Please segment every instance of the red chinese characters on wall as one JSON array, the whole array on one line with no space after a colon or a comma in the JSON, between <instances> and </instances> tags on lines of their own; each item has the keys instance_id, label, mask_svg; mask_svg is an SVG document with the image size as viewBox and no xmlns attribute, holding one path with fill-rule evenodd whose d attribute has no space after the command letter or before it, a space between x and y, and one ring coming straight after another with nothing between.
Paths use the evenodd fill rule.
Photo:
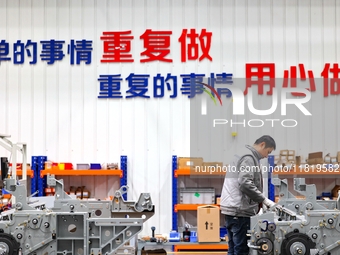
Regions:
<instances>
[{"instance_id":1,"label":"red chinese characters on wall","mask_svg":"<svg viewBox=\"0 0 340 255\"><path fill-rule=\"evenodd\" d=\"M200 35L196 33L196 29L191 29L188 33L187 29L183 29L183 30L182 34L178 40L181 44L181 62L185 62L188 60L197 60L201 61L205 58L206 58L212 62L212 58L209 54L211 43L212 34L211 32L207 32L206 29L202 29ZM202 53L200 56L199 53L199 46L200 48Z\"/></svg>"},{"instance_id":2,"label":"red chinese characters on wall","mask_svg":"<svg viewBox=\"0 0 340 255\"><path fill-rule=\"evenodd\" d=\"M317 79L315 79L313 71L309 70L306 72L304 64L301 63L296 66L290 66L289 69L284 70L282 83L280 79L275 78L275 63L248 63L245 65L246 83L244 94L248 94L248 89L253 86L257 86L259 96L260 95L264 94L264 89L266 85L268 88L266 94L272 96L273 88L280 86L284 88L297 88L306 89L311 92L315 92L317 88ZM340 81L339 76L340 70L339 65L335 62L332 66L330 63L326 63L322 72L321 73L321 77L318 87L323 88L323 93L324 97L328 97L330 95L340 95ZM295 93L290 93L294 96L304 96L304 94L302 93L293 92ZM275 84L280 80L281 84Z\"/></svg>"},{"instance_id":3,"label":"red chinese characters on wall","mask_svg":"<svg viewBox=\"0 0 340 255\"><path fill-rule=\"evenodd\" d=\"M332 67L330 63L326 63L322 72L321 75L323 77L323 81L324 97L328 97L330 93L330 95L339 95L340 93L340 81L338 76L340 71L339 66L337 63L334 63ZM332 78L328 77L330 76L329 73L331 73Z\"/></svg>"},{"instance_id":4,"label":"red chinese characters on wall","mask_svg":"<svg viewBox=\"0 0 340 255\"><path fill-rule=\"evenodd\" d=\"M103 40L103 49L104 53L102 57L101 62L134 62L133 57L132 59L132 54L130 54L131 48L131 41L134 37L131 35L130 37L131 31L123 31L121 32L103 32L103 36L99 39Z\"/></svg>"},{"instance_id":5,"label":"red chinese characters on wall","mask_svg":"<svg viewBox=\"0 0 340 255\"><path fill-rule=\"evenodd\" d=\"M250 64L246 64L246 87L244 92L245 96L248 92L248 88L249 88L254 85L258 86L258 94L261 95L264 93L264 87L265 85L269 86L269 90L266 95L272 95L273 90L272 92L273 87L275 87L275 64L273 63L248 63Z\"/></svg>"},{"instance_id":6,"label":"red chinese characters on wall","mask_svg":"<svg viewBox=\"0 0 340 255\"><path fill-rule=\"evenodd\" d=\"M284 74L283 87L285 88L289 87L293 88L297 88L297 82L298 78L297 71L297 67L295 66L291 66L290 69L290 73L288 70L284 70ZM316 91L315 81L313 72L310 70L308 70L308 74L309 88L305 88L312 92ZM306 74L304 66L304 64L299 64L299 68L300 80L302 81L306 81ZM304 94L302 93L292 93L293 96L304 96Z\"/></svg>"},{"instance_id":7,"label":"red chinese characters on wall","mask_svg":"<svg viewBox=\"0 0 340 255\"><path fill-rule=\"evenodd\" d=\"M166 58L170 53L170 35L173 33L170 31L152 31L151 29L147 29L141 37L139 38L143 40L143 45L145 49L145 51L141 53L141 56L147 57L143 59L142 58L140 62L162 61L167 62L172 62L172 59L168 58Z\"/></svg>"},{"instance_id":8,"label":"red chinese characters on wall","mask_svg":"<svg viewBox=\"0 0 340 255\"><path fill-rule=\"evenodd\" d=\"M111 63L134 62L135 60L131 52L133 47L131 47L134 37L131 33L131 29L127 31L104 31L100 38L103 42L103 53L101 61L103 63ZM210 51L212 39L212 32L208 32L206 29L202 29L199 33L194 29L183 29L178 41L180 44L180 48L181 62L194 61L202 61L205 59L212 61L213 60L209 53ZM148 29L139 37L143 42L144 51L140 53L141 59L139 60L141 63L157 61L166 62L173 62L171 48L171 41L172 31L157 31Z\"/></svg>"}]
</instances>

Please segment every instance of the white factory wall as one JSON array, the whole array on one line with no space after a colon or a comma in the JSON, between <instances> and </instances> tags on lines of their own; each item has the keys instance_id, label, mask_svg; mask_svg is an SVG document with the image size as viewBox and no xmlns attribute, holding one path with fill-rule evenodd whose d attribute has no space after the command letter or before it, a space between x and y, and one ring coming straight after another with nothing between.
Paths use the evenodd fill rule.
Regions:
<instances>
[{"instance_id":1,"label":"white factory wall","mask_svg":"<svg viewBox=\"0 0 340 255\"><path fill-rule=\"evenodd\" d=\"M150 226L155 225L159 232L167 232L171 229L172 211L171 177L172 155L190 156L190 99L178 92L177 98L171 100L168 93L164 98L137 99L98 99L99 89L98 77L102 74L120 74L124 80L130 73L156 75L170 73L180 78L180 74L197 73L232 73L234 78L245 78L245 63L276 63L276 77L282 78L284 70L303 62L307 70L313 70L315 78L320 78L325 63L337 63L340 54L338 48L340 19L338 2L334 0L266 1L179 0L165 1L123 0L119 1L71 0L46 1L42 0L1 0L0 5L0 37L12 45L17 41L65 40L66 44L72 39L84 39L93 41L92 65L83 64L71 66L66 55L63 60L49 66L38 58L37 64L29 65L27 59L23 65L14 65L12 61L0 61L0 133L9 134L13 142L26 142L28 147L28 160L32 156L46 155L48 159L58 162L87 163L119 162L121 155L128 155L128 171L129 197L135 200L140 192L151 192L157 213L145 226L144 233L150 233ZM339 101L336 95L324 99L320 86L312 96L320 98L320 103L307 105L314 116L304 124L294 129L271 128L267 126L262 129L237 128L238 135L233 138L229 129L225 132L223 158L218 160L227 163L239 145L252 142L264 133L272 135L277 141L278 149L291 149L306 158L308 152L319 151L333 154L340 150L338 130L339 126ZM189 61L181 63L178 39L184 28L196 28L198 33L204 28L213 33L210 55L214 61ZM134 38L130 49L135 63L101 63L103 43L100 39L103 31L122 31L131 30ZM146 29L172 31L170 56L174 63L140 63L140 53L144 51L142 40L138 38ZM66 178L66 186L86 184L97 198L112 195L119 184L113 177L80 178ZM322 190L335 185L336 180L322 179L312 179ZM0 149L2 156L10 155L5 150ZM127 83L122 81L122 91L127 88ZM148 88L151 96L152 88Z\"/></svg>"}]
</instances>

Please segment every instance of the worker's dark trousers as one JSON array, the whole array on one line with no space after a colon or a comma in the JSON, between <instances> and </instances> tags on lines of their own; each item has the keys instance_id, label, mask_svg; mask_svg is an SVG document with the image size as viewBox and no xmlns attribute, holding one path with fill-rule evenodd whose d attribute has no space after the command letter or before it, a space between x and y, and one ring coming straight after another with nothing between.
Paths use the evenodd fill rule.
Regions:
<instances>
[{"instance_id":1,"label":"worker's dark trousers","mask_svg":"<svg viewBox=\"0 0 340 255\"><path fill-rule=\"evenodd\" d=\"M250 228L250 217L238 217L225 215L226 226L229 240L228 243L228 255L248 255L249 253L249 247L248 249L247 242L248 238L247 236L247 232Z\"/></svg>"}]
</instances>

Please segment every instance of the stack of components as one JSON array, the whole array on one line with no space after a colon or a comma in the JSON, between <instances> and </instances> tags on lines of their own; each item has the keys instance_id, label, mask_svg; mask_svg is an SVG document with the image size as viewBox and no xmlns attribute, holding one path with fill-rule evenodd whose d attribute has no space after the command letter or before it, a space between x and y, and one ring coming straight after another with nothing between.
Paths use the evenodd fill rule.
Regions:
<instances>
[{"instance_id":1,"label":"stack of components","mask_svg":"<svg viewBox=\"0 0 340 255\"><path fill-rule=\"evenodd\" d=\"M52 187L48 187L44 189L45 195L46 196L54 196L55 194L55 189Z\"/></svg>"},{"instance_id":2,"label":"stack of components","mask_svg":"<svg viewBox=\"0 0 340 255\"><path fill-rule=\"evenodd\" d=\"M278 166L283 166L299 165L300 163L300 158L295 156L295 151L293 150L280 150L280 154L275 156L274 160L274 164Z\"/></svg>"},{"instance_id":3,"label":"stack of components","mask_svg":"<svg viewBox=\"0 0 340 255\"><path fill-rule=\"evenodd\" d=\"M90 198L90 191L83 186L76 188L73 186L71 186L70 189L69 195L75 195L77 199L86 199Z\"/></svg>"}]
</instances>

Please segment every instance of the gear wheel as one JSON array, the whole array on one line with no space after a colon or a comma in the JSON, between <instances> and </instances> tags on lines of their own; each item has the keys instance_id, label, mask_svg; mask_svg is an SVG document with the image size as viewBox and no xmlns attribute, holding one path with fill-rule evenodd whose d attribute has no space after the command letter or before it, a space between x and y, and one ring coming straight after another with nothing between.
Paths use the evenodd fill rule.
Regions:
<instances>
[{"instance_id":1,"label":"gear wheel","mask_svg":"<svg viewBox=\"0 0 340 255\"><path fill-rule=\"evenodd\" d=\"M291 232L285 236L285 238L282 243L281 248L281 255L310 255L310 250L315 248L316 244L305 234L301 233L297 233Z\"/></svg>"},{"instance_id":2,"label":"gear wheel","mask_svg":"<svg viewBox=\"0 0 340 255\"><path fill-rule=\"evenodd\" d=\"M263 255L265 255L272 254L273 248L273 242L269 239L264 237L259 239L258 239L256 243L257 246L260 246L260 249L258 250L258 254Z\"/></svg>"},{"instance_id":3,"label":"gear wheel","mask_svg":"<svg viewBox=\"0 0 340 255\"><path fill-rule=\"evenodd\" d=\"M12 235L4 233L0 233L0 255L6 254L7 255L18 255L19 253L20 245Z\"/></svg>"}]
</instances>

